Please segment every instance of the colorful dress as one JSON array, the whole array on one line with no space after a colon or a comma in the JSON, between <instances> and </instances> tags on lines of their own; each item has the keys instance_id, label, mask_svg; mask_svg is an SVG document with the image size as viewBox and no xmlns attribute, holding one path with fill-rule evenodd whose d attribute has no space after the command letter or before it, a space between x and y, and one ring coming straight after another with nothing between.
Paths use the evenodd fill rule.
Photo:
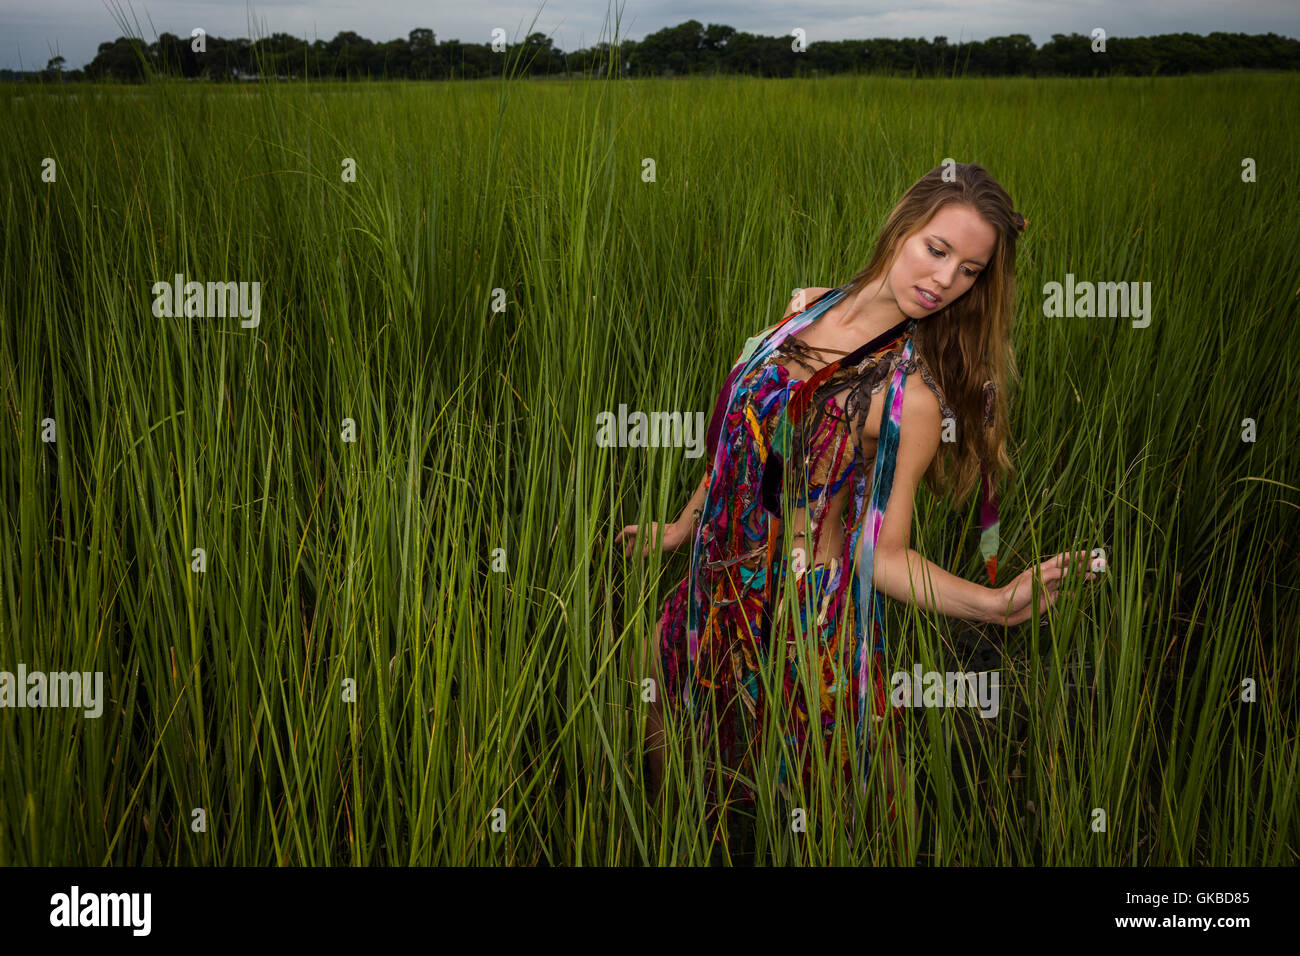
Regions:
<instances>
[{"instance_id":1,"label":"colorful dress","mask_svg":"<svg viewBox=\"0 0 1300 956\"><path fill-rule=\"evenodd\" d=\"M732 773L729 785L739 802L753 804L756 798L744 779L754 779L758 737L772 702L781 706L777 720L806 780L813 765L811 741L819 741L830 764L849 772L850 724L841 731L839 753L832 755L837 709L846 720L867 713L871 721L853 720L862 773L867 775L874 736L893 712L885 705L883 598L872 586L874 552L892 481L905 381L916 369L938 397L944 417L953 415L922 359L914 355L912 336L917 320L908 319L851 353L829 362L795 336L844 297L843 287L829 290L807 307L749 340L720 394L709 432L710 478L694 544L690 572L667 599L662 616L661 652L667 696L691 717L712 749L709 731L716 728L719 760ZM866 462L873 449L859 446L873 394L888 386L872 470ZM820 699L806 701L799 669L809 674ZM797 625L784 597L788 587L799 608ZM782 756L777 785L784 793L787 768ZM778 669L768 665L774 654L783 662ZM991 541L996 551L996 510ZM792 519L787 543L785 515Z\"/></svg>"}]
</instances>

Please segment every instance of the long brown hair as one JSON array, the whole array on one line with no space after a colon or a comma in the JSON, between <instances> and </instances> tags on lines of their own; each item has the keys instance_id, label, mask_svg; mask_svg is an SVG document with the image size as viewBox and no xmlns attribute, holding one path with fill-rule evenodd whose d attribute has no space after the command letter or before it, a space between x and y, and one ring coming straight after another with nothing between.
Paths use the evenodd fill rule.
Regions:
<instances>
[{"instance_id":1,"label":"long brown hair","mask_svg":"<svg viewBox=\"0 0 1300 956\"><path fill-rule=\"evenodd\" d=\"M982 458L993 481L1015 469L1006 450L1008 427L1008 387L1019 381L1011 341L1015 287L1016 240L1025 222L1002 187L979 164L952 164L933 168L907 190L887 218L865 267L847 285L845 299L891 269L903 240L926 225L940 208L950 204L970 206L997 231L994 253L966 293L935 314L920 319L914 337L914 350L928 367L956 418L956 442L943 442L923 480L937 496L947 485L960 502L978 485ZM954 170L955 179L944 181L944 169ZM986 427L986 407L991 413L991 425Z\"/></svg>"}]
</instances>

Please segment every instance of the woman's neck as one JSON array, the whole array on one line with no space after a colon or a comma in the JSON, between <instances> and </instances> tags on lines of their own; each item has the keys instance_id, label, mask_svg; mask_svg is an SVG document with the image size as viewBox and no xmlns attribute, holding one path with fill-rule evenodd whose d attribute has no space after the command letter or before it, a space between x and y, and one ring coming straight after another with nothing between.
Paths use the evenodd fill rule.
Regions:
<instances>
[{"instance_id":1,"label":"woman's neck","mask_svg":"<svg viewBox=\"0 0 1300 956\"><path fill-rule=\"evenodd\" d=\"M825 317L828 323L848 336L867 342L888 331L909 318L899 307L896 300L885 288L886 281L883 277L869 283L852 296L837 303L830 309Z\"/></svg>"}]
</instances>

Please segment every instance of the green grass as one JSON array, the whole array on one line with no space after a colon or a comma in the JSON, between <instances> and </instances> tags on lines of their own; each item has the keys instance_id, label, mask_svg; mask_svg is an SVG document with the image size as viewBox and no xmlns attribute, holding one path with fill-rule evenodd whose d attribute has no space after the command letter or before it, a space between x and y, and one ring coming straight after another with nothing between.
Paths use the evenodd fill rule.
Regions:
<instances>
[{"instance_id":1,"label":"green grass","mask_svg":"<svg viewBox=\"0 0 1300 956\"><path fill-rule=\"evenodd\" d=\"M1300 521L1294 142L1283 118L1300 90L1295 76L1254 75L1190 79L691 81L18 88L0 90L4 180L0 221L0 669L103 670L107 703L98 720L71 709L0 709L0 864L657 864L710 860L704 787L675 736L665 804L649 803L641 758L645 714L630 662L686 568L687 552L625 560L610 534L623 524L676 518L705 466L676 449L599 449L595 413L616 407L706 412L745 337L777 320L795 287L843 283L862 265L888 209L914 180L945 157L987 165L1031 222L1019 250L1016 347L1023 378L1012 421L1018 480L1002 492L1003 574L1071 548L1105 546L1110 573L1035 625L985 632L1003 653L1002 715L927 709L906 722L901 799L910 810L846 842L834 782L782 798L765 778L751 841L757 863L1276 865L1300 860L1296 682ZM1081 280L1151 281L1156 307L1149 329L1115 319L1044 319L1041 288L1069 272ZM151 283L173 277L261 282L261 322L152 316ZM920 494L912 545L943 567L982 583L974 505ZM964 624L890 602L888 669L951 669ZM791 808L809 809L808 832L791 833ZM1241 183L1242 158L1258 161L1258 183ZM57 183L40 181L45 156L57 160ZM207 571L190 571L193 548L207 549ZM1257 683L1257 702L1239 702L1243 678ZM357 182L340 181L343 158L356 159ZM190 829L194 808L207 810L207 832ZM1257 422L1257 441L1241 441L1243 417ZM57 442L41 441L43 419L56 421Z\"/></svg>"}]
</instances>

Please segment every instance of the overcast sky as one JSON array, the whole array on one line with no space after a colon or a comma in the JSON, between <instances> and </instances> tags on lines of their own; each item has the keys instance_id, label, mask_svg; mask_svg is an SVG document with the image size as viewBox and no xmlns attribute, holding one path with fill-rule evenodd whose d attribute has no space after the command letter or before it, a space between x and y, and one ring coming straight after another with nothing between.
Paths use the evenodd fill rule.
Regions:
<instances>
[{"instance_id":1,"label":"overcast sky","mask_svg":"<svg viewBox=\"0 0 1300 956\"><path fill-rule=\"evenodd\" d=\"M40 69L55 54L64 56L69 68L83 68L94 56L98 45L123 34L113 15L114 7L139 20L141 34L149 41L165 31L184 37L196 26L223 38L285 32L314 41L349 30L375 41L404 37L415 27L430 27L440 41L490 42L490 30L501 26L512 41L525 37L531 28L551 36L560 50L571 51L611 37L613 16L606 0L483 0L476 2L424 2L413 0L153 0L0 0L0 68ZM977 0L727 0L711 3L694 0L610 0L621 5L619 36L634 39L693 18L763 35L788 35L795 26L804 28L808 42L830 39L945 36L952 42L1024 32L1041 46L1054 33L1087 33L1100 25L1111 36L1138 36L1177 32L1275 33L1300 39L1300 3L1295 0L1250 0L1246 3L1205 0L1018 0L988 4Z\"/></svg>"}]
</instances>

